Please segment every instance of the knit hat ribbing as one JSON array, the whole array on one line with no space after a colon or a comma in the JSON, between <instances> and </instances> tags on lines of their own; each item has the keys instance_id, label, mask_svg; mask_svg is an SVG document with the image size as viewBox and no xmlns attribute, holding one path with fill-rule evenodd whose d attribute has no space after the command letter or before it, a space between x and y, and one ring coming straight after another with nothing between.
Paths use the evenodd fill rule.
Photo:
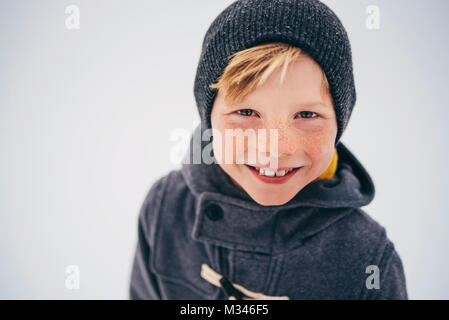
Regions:
<instances>
[{"instance_id":1,"label":"knit hat ribbing","mask_svg":"<svg viewBox=\"0 0 449 320\"><path fill-rule=\"evenodd\" d=\"M318 0L237 0L221 12L213 21L204 37L194 85L194 93L201 120L201 125L205 128L211 128L210 116L217 90L209 88L211 84L216 82L228 63L228 57L234 53L260 44L272 42L283 42L300 48L309 54L321 67L325 73L328 80L336 114L338 131L335 142L336 147L346 127L356 100L356 95L353 72L351 46L345 29L339 19L331 9Z\"/></svg>"}]
</instances>

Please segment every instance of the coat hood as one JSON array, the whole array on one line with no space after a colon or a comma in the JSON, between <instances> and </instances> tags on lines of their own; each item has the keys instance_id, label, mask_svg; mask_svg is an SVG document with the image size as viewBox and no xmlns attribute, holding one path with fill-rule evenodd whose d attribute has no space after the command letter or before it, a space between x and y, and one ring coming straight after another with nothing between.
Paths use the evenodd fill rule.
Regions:
<instances>
[{"instance_id":1,"label":"coat hood","mask_svg":"<svg viewBox=\"0 0 449 320\"><path fill-rule=\"evenodd\" d=\"M375 191L373 182L369 174L356 158L341 141L336 147L338 154L338 164L333 179L318 180L310 183L297 193L295 197L285 204L280 206L263 206L254 201L247 193L236 186L218 164L194 163L194 154L201 155L204 148L212 141L201 141L203 131L200 123L194 131L190 140L190 145L181 168L181 173L190 192L195 196L196 208L192 234L193 238L197 240L210 241L233 248L240 248L268 253L285 250L289 247L297 245L298 241L320 231L329 226L354 210L370 203L374 197ZM218 211L223 223L217 224L209 213Z\"/></svg>"}]
</instances>

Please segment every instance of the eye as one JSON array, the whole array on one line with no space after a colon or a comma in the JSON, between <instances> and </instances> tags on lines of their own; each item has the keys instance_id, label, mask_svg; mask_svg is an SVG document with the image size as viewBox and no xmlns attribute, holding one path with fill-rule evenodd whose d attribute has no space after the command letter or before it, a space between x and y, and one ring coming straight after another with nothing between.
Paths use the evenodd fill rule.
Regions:
<instances>
[{"instance_id":1,"label":"eye","mask_svg":"<svg viewBox=\"0 0 449 320\"><path fill-rule=\"evenodd\" d=\"M242 109L237 111L235 111L239 114L246 117L252 117L250 116L255 115L255 111L251 109Z\"/></svg>"},{"instance_id":2,"label":"eye","mask_svg":"<svg viewBox=\"0 0 449 320\"><path fill-rule=\"evenodd\" d=\"M317 113L308 111L301 111L303 112L299 112L298 115L302 115L301 119L302 118L315 118L319 116Z\"/></svg>"}]
</instances>

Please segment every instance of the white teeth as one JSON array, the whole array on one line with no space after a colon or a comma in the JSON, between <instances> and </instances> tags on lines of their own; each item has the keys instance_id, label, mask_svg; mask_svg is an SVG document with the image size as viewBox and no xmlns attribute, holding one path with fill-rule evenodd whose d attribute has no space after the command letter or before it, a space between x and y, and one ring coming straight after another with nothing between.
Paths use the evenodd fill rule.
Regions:
<instances>
[{"instance_id":1,"label":"white teeth","mask_svg":"<svg viewBox=\"0 0 449 320\"><path fill-rule=\"evenodd\" d=\"M269 177L278 176L284 176L288 173L294 170L296 168L292 168L287 170L281 170L277 171L264 168L253 167L254 169L258 171L260 175L269 176Z\"/></svg>"},{"instance_id":2,"label":"white teeth","mask_svg":"<svg viewBox=\"0 0 449 320\"><path fill-rule=\"evenodd\" d=\"M272 176L271 177L275 175L275 171L273 170L265 169L264 171L264 175L268 176Z\"/></svg>"},{"instance_id":3,"label":"white teeth","mask_svg":"<svg viewBox=\"0 0 449 320\"><path fill-rule=\"evenodd\" d=\"M276 176L283 176L287 173L286 172L285 170L279 170L281 171L276 171Z\"/></svg>"},{"instance_id":4,"label":"white teeth","mask_svg":"<svg viewBox=\"0 0 449 320\"><path fill-rule=\"evenodd\" d=\"M272 177L276 175L277 176L283 176L289 171L283 170L277 171L266 169L260 168L259 170L259 174L262 175L268 176Z\"/></svg>"}]
</instances>

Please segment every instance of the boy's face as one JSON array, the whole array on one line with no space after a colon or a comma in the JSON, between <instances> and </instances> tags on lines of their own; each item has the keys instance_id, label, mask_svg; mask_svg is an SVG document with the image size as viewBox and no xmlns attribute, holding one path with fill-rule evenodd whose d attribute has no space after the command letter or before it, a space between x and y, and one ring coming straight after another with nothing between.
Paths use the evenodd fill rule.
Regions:
<instances>
[{"instance_id":1,"label":"boy's face","mask_svg":"<svg viewBox=\"0 0 449 320\"><path fill-rule=\"evenodd\" d=\"M227 173L235 184L249 194L253 200L262 205L282 205L288 202L303 188L322 174L328 167L332 160L337 129L336 117L331 97L324 85L320 66L310 56L302 56L289 64L283 83L280 84L281 68L276 69L262 85L246 96L244 100L234 105L226 106L224 102L224 93L219 90L214 102L211 115L212 128L220 132L221 142L214 135L213 144L214 155L222 169ZM244 137L244 148L237 148L238 139L234 136L232 144L225 144L225 129L253 129L256 134L256 141ZM247 164L253 167L278 170L279 178L262 175ZM265 129L266 135L265 151L257 145L258 129ZM277 129L277 148L270 148L270 129ZM254 152L257 156L255 163L248 159L249 152ZM283 176L279 169L298 168ZM267 163L259 160L264 157L272 160ZM228 163L226 155L231 155L232 163ZM235 160L244 158L244 163Z\"/></svg>"}]
</instances>

